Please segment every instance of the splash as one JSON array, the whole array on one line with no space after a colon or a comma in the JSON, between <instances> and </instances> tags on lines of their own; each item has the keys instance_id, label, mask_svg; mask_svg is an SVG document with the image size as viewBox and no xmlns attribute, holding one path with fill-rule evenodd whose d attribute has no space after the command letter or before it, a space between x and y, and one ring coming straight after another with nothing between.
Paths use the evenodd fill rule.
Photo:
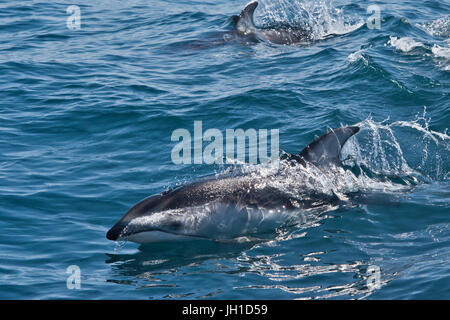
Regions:
<instances>
[{"instance_id":1,"label":"splash","mask_svg":"<svg viewBox=\"0 0 450 320\"><path fill-rule=\"evenodd\" d=\"M323 0L315 1L311 0L303 1L296 0L292 1L288 0L275 0L277 1L261 0L261 6L265 15L260 18L263 25L269 26L278 25L288 25L292 27L300 27L311 32L313 40L318 40L323 39L331 35L339 35L348 33L358 29L364 25L364 21L359 17L344 15L343 9L336 8L333 4L333 0Z\"/></svg>"},{"instance_id":2,"label":"splash","mask_svg":"<svg viewBox=\"0 0 450 320\"><path fill-rule=\"evenodd\" d=\"M424 44L413 39L409 37L397 38L399 37L391 36L390 39L387 44L391 45L391 46L396 48L396 49L406 53L411 51L416 48L420 47L424 47Z\"/></svg>"},{"instance_id":3,"label":"splash","mask_svg":"<svg viewBox=\"0 0 450 320\"><path fill-rule=\"evenodd\" d=\"M448 161L450 148L450 138L446 131L442 132L433 131L430 127L431 119L426 116L426 107L422 114L417 114L413 121L402 120L391 122L387 119L378 123L370 117L357 124L361 129L359 133L348 140L343 149L341 155L344 166L324 169L313 165L301 166L293 166L283 161L279 165L277 173L273 174L276 167L270 163L263 166L242 165L240 169L242 173L264 178L265 183L299 199L312 192L330 196L335 196L344 201L349 199L349 194L360 192L380 191L390 193L409 190L419 184L428 182L445 180L449 178L449 165Z\"/></svg>"},{"instance_id":4,"label":"splash","mask_svg":"<svg viewBox=\"0 0 450 320\"><path fill-rule=\"evenodd\" d=\"M426 182L444 180L448 179L449 173L448 162L450 138L447 133L447 129L442 133L430 129L431 118L427 118L426 107L423 113L416 115L415 119L410 121L399 120L389 123L389 119L379 122L374 121L370 117L358 124L361 128L360 134L343 148L343 157L349 156L353 158L357 166L367 168L374 173L388 177L403 177L410 180Z\"/></svg>"},{"instance_id":5,"label":"splash","mask_svg":"<svg viewBox=\"0 0 450 320\"><path fill-rule=\"evenodd\" d=\"M424 30L429 34L433 36L437 36L441 37L446 38L450 37L450 16L446 16L427 23L417 24L417 26Z\"/></svg>"},{"instance_id":6,"label":"splash","mask_svg":"<svg viewBox=\"0 0 450 320\"><path fill-rule=\"evenodd\" d=\"M445 45L446 46L440 46L436 44L431 48L432 52L438 61L439 64L444 71L450 71L450 40L444 41Z\"/></svg>"},{"instance_id":7,"label":"splash","mask_svg":"<svg viewBox=\"0 0 450 320\"><path fill-rule=\"evenodd\" d=\"M435 44L432 49L433 54L438 57L441 57L446 59L450 59L450 48L446 47L442 47L438 45Z\"/></svg>"},{"instance_id":8,"label":"splash","mask_svg":"<svg viewBox=\"0 0 450 320\"><path fill-rule=\"evenodd\" d=\"M362 61L363 62L365 66L369 66L369 62L368 58L364 55L365 50L362 49L355 52L349 54L347 58L350 63L350 64L354 64L358 62L358 61Z\"/></svg>"},{"instance_id":9,"label":"splash","mask_svg":"<svg viewBox=\"0 0 450 320\"><path fill-rule=\"evenodd\" d=\"M121 249L125 247L126 243L126 241L115 241L114 252L114 253L118 253Z\"/></svg>"}]
</instances>

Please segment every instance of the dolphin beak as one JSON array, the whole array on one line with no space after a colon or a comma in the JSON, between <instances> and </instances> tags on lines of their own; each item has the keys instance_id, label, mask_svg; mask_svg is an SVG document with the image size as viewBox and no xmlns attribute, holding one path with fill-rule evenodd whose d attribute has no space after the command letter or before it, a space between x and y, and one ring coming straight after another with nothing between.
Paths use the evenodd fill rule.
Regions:
<instances>
[{"instance_id":1,"label":"dolphin beak","mask_svg":"<svg viewBox=\"0 0 450 320\"><path fill-rule=\"evenodd\" d=\"M122 237L126 236L130 232L136 232L136 230L125 230L125 229L133 219L140 216L148 211L154 205L160 203L158 202L161 198L161 195L155 195L157 196L152 196L145 199L140 202L131 208L106 234L106 238L110 240L115 241Z\"/></svg>"},{"instance_id":2,"label":"dolphin beak","mask_svg":"<svg viewBox=\"0 0 450 320\"><path fill-rule=\"evenodd\" d=\"M354 133L354 134L358 133L360 130L361 129L357 126L350 126L352 127L347 127L350 128Z\"/></svg>"},{"instance_id":3,"label":"dolphin beak","mask_svg":"<svg viewBox=\"0 0 450 320\"><path fill-rule=\"evenodd\" d=\"M119 238L123 231L125 227L121 222L120 220L116 225L115 225L107 232L106 237L109 240L115 241Z\"/></svg>"}]
</instances>

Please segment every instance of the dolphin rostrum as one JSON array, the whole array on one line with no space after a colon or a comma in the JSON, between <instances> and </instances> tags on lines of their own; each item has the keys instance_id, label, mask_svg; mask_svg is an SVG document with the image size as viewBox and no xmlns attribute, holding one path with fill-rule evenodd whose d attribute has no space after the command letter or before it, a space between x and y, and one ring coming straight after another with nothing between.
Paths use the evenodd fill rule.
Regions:
<instances>
[{"instance_id":1,"label":"dolphin rostrum","mask_svg":"<svg viewBox=\"0 0 450 320\"><path fill-rule=\"evenodd\" d=\"M269 222L277 219L284 214L304 210L322 208L328 205L339 204L339 198L321 193L306 187L306 181L296 181L295 186L287 186L288 190L278 187L284 183L285 176L275 175L278 184L274 185L266 182L268 178L248 174L210 178L189 184L146 198L131 208L106 234L108 240L127 240L139 243L153 242L164 240L177 240L197 238L203 238L215 240L236 238L257 233L265 227L273 229L273 225L264 225ZM360 129L356 126L349 126L333 130L316 139L298 154L285 154L281 157L294 167L304 170L309 164L323 170L340 164L340 153L344 143Z\"/></svg>"},{"instance_id":2,"label":"dolphin rostrum","mask_svg":"<svg viewBox=\"0 0 450 320\"><path fill-rule=\"evenodd\" d=\"M255 10L258 5L258 1L252 1L243 9L239 16L236 15L232 17L234 27L234 31L237 35L245 37L253 41L268 41L277 44L293 44L305 42L309 42L312 40L311 33L301 28L287 27L281 27L277 28L273 27L265 28L259 28L255 26L253 17Z\"/></svg>"}]
</instances>

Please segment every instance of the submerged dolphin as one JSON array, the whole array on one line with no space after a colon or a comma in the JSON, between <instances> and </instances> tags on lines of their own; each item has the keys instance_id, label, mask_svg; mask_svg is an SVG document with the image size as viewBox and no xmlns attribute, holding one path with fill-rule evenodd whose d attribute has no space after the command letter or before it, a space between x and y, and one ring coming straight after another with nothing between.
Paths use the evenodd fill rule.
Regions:
<instances>
[{"instance_id":1,"label":"submerged dolphin","mask_svg":"<svg viewBox=\"0 0 450 320\"><path fill-rule=\"evenodd\" d=\"M308 42L312 40L311 33L301 28L288 28L284 27L276 28L259 28L255 26L253 18L254 12L258 5L258 1L252 1L243 9L239 16L232 16L233 21L234 31L237 35L242 36L254 41L268 41L277 44L294 44L304 42Z\"/></svg>"},{"instance_id":2,"label":"submerged dolphin","mask_svg":"<svg viewBox=\"0 0 450 320\"><path fill-rule=\"evenodd\" d=\"M319 193L302 186L303 181L299 182L295 195L265 183L264 178L245 175L212 178L190 184L155 195L145 199L134 206L108 231L106 237L110 240L126 240L142 243L166 240L179 240L193 238L205 238L217 240L226 236L237 238L243 233L250 234L254 231L251 222L255 222L258 227L264 224L269 213L275 216L288 212L318 208L328 205L339 203L339 198ZM348 139L359 131L359 127L351 126L332 130L316 139L297 155L287 154L283 157L296 167L305 168L307 164L311 164L321 169L340 165L340 153L343 146Z\"/></svg>"}]
</instances>

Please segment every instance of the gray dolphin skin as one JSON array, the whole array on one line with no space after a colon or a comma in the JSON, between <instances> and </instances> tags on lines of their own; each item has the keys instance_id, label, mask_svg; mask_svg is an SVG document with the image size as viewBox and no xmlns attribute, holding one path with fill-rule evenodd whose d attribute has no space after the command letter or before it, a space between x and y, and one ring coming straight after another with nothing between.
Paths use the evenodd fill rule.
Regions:
<instances>
[{"instance_id":1,"label":"gray dolphin skin","mask_svg":"<svg viewBox=\"0 0 450 320\"><path fill-rule=\"evenodd\" d=\"M337 197L314 193L311 189L302 190L301 184L294 196L264 182L264 178L248 174L231 176L215 177L182 186L147 198L135 205L108 231L106 237L110 240L127 240L139 243L172 240L183 240L195 238L203 238L216 240L224 236L221 232L226 233L231 237L238 237L244 232L249 233L253 232L249 225L252 219L256 221L259 217L258 226L262 225L266 215L271 213L275 215L298 210L315 208L339 202ZM359 131L359 126L349 126L333 130L323 135L312 142L298 154L284 154L281 160L286 160L294 167L305 168L308 163L325 170L333 165L340 166L340 153L343 146L348 139ZM279 180L284 181L282 176Z\"/></svg>"},{"instance_id":2,"label":"gray dolphin skin","mask_svg":"<svg viewBox=\"0 0 450 320\"><path fill-rule=\"evenodd\" d=\"M294 44L311 41L311 34L305 30L300 28L289 28L283 27L275 28L259 28L255 26L253 16L258 5L258 1L252 1L243 9L239 16L233 16L234 31L237 35L245 37L253 41L268 41L275 44Z\"/></svg>"}]
</instances>

